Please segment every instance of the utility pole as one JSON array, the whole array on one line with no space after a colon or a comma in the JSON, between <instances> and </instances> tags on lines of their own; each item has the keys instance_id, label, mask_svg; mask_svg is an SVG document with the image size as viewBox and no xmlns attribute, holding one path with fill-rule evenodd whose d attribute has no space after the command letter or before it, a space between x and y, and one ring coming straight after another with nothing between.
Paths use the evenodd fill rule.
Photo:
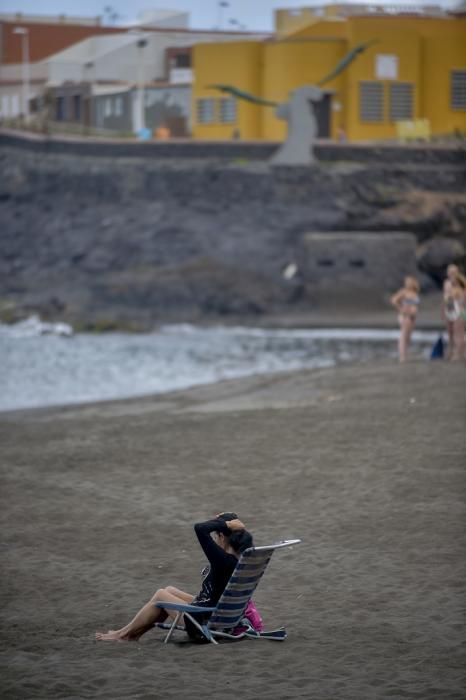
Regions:
<instances>
[{"instance_id":1,"label":"utility pole","mask_svg":"<svg viewBox=\"0 0 466 700\"><path fill-rule=\"evenodd\" d=\"M147 44L147 39L143 38L140 38L137 43L138 51L138 91L139 113L139 128L137 131L145 129L145 98L144 75L144 49Z\"/></svg>"},{"instance_id":2,"label":"utility pole","mask_svg":"<svg viewBox=\"0 0 466 700\"><path fill-rule=\"evenodd\" d=\"M30 84L30 73L29 50L29 32L27 28L18 26L14 28L13 33L21 36L22 46L22 113L26 121L29 121L29 106Z\"/></svg>"},{"instance_id":3,"label":"utility pole","mask_svg":"<svg viewBox=\"0 0 466 700\"><path fill-rule=\"evenodd\" d=\"M86 133L91 126L96 126L95 119L93 112L93 77L92 72L95 66L93 61L88 61L83 64L82 110L82 122L83 132Z\"/></svg>"},{"instance_id":4,"label":"utility pole","mask_svg":"<svg viewBox=\"0 0 466 700\"><path fill-rule=\"evenodd\" d=\"M225 0L220 0L218 3L218 29L222 30L223 24L223 11L230 6L230 3Z\"/></svg>"}]
</instances>

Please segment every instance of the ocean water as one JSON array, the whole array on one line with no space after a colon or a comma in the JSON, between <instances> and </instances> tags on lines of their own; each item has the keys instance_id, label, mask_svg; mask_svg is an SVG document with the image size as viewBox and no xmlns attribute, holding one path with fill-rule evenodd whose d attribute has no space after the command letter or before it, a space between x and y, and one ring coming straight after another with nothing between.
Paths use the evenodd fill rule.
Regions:
<instances>
[{"instance_id":1,"label":"ocean water","mask_svg":"<svg viewBox=\"0 0 466 700\"><path fill-rule=\"evenodd\" d=\"M167 326L149 334L129 334L123 333L66 335L66 328L43 327L39 321L11 326L0 326L0 411L33 407L68 404L155 394L231 378L307 368L329 367L345 363L358 363L397 357L397 331L377 330L268 330L238 327L201 328L187 325ZM413 354L428 357L437 333L418 332L413 335Z\"/></svg>"}]
</instances>

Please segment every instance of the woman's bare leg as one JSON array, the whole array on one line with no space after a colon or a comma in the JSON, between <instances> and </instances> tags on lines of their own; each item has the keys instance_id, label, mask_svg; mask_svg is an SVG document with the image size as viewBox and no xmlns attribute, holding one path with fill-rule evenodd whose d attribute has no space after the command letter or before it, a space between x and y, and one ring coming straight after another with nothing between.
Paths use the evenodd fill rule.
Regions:
<instances>
[{"instance_id":1,"label":"woman's bare leg","mask_svg":"<svg viewBox=\"0 0 466 700\"><path fill-rule=\"evenodd\" d=\"M464 316L459 321L459 326L458 331L459 335L458 340L458 344L459 358L457 359L464 360L465 358L465 333L466 327L465 329L466 324Z\"/></svg>"},{"instance_id":2,"label":"woman's bare leg","mask_svg":"<svg viewBox=\"0 0 466 700\"><path fill-rule=\"evenodd\" d=\"M447 349L447 359L451 361L454 350L454 322L450 321L447 321L448 344Z\"/></svg>"},{"instance_id":3,"label":"woman's bare leg","mask_svg":"<svg viewBox=\"0 0 466 700\"><path fill-rule=\"evenodd\" d=\"M407 323L406 338L406 351L407 353L411 343L411 338L413 330L414 330L415 320L411 318Z\"/></svg>"},{"instance_id":4,"label":"woman's bare leg","mask_svg":"<svg viewBox=\"0 0 466 700\"><path fill-rule=\"evenodd\" d=\"M409 341L409 328L410 320L405 317L402 317L400 323L399 349L399 358L400 362L405 362L407 357L407 349Z\"/></svg>"},{"instance_id":5,"label":"woman's bare leg","mask_svg":"<svg viewBox=\"0 0 466 700\"><path fill-rule=\"evenodd\" d=\"M183 604L192 602L194 596L169 586L168 588L158 590L147 604L143 606L130 623L124 627L118 630L111 630L105 633L96 632L96 641L136 641L146 632L154 626L156 622L162 622L169 616L176 617L176 611L166 611L162 608L156 607L154 603L161 602L169 602ZM176 590L179 595L176 595L172 592Z\"/></svg>"},{"instance_id":6,"label":"woman's bare leg","mask_svg":"<svg viewBox=\"0 0 466 700\"><path fill-rule=\"evenodd\" d=\"M464 339L465 325L464 318L462 317L454 322L453 327L453 344L452 353L450 359L455 360L460 360L464 358L464 347L465 343Z\"/></svg>"},{"instance_id":7,"label":"woman's bare leg","mask_svg":"<svg viewBox=\"0 0 466 700\"><path fill-rule=\"evenodd\" d=\"M401 319L400 324L400 333L398 342L399 362L403 362L405 358L405 344L404 333L403 322Z\"/></svg>"},{"instance_id":8,"label":"woman's bare leg","mask_svg":"<svg viewBox=\"0 0 466 700\"><path fill-rule=\"evenodd\" d=\"M194 596L172 586L168 586L165 590L169 593L179 598L180 598L185 602L189 604L193 602Z\"/></svg>"}]
</instances>

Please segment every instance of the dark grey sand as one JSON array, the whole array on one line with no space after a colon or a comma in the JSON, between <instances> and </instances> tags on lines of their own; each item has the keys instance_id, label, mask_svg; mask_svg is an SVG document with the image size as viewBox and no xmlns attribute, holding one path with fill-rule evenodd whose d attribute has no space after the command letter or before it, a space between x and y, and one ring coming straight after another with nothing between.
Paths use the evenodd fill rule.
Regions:
<instances>
[{"instance_id":1,"label":"dark grey sand","mask_svg":"<svg viewBox=\"0 0 466 700\"><path fill-rule=\"evenodd\" d=\"M231 382L163 397L70 408L1 414L0 424L2 476L1 515L2 698L274 698L360 699L391 698L463 700L466 696L465 565L466 374L464 365L413 362L403 366L378 364ZM164 647L160 631L151 631L138 643L94 643L94 631L123 625L159 586L172 584L196 593L203 559L192 530L192 523L224 509L236 509L262 544L289 537L302 537L302 545L275 554L255 598L268 627L285 624L290 636L284 643L246 641L213 647L174 643Z\"/></svg>"}]
</instances>

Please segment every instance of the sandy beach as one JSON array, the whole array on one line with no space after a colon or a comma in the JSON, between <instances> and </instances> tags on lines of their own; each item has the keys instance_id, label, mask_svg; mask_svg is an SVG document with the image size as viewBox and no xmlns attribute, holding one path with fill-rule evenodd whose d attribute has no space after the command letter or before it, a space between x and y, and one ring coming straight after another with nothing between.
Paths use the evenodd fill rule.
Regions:
<instances>
[{"instance_id":1,"label":"sandy beach","mask_svg":"<svg viewBox=\"0 0 466 700\"><path fill-rule=\"evenodd\" d=\"M229 698L290 700L294 698L464 700L466 684L464 613L465 595L466 373L464 364L412 361L403 366L385 362L225 382L165 396L82 406L0 414L1 486L2 619L1 698L129 698L134 699ZM276 553L255 597L267 628L285 624L289 635L287 642L245 641L210 647L175 642L164 646L161 631L153 630L138 643L95 643L94 631L124 625L157 588L169 584L197 593L203 557L192 530L193 523L223 510L236 510L262 545L294 536L303 539L299 546Z\"/></svg>"}]
</instances>

